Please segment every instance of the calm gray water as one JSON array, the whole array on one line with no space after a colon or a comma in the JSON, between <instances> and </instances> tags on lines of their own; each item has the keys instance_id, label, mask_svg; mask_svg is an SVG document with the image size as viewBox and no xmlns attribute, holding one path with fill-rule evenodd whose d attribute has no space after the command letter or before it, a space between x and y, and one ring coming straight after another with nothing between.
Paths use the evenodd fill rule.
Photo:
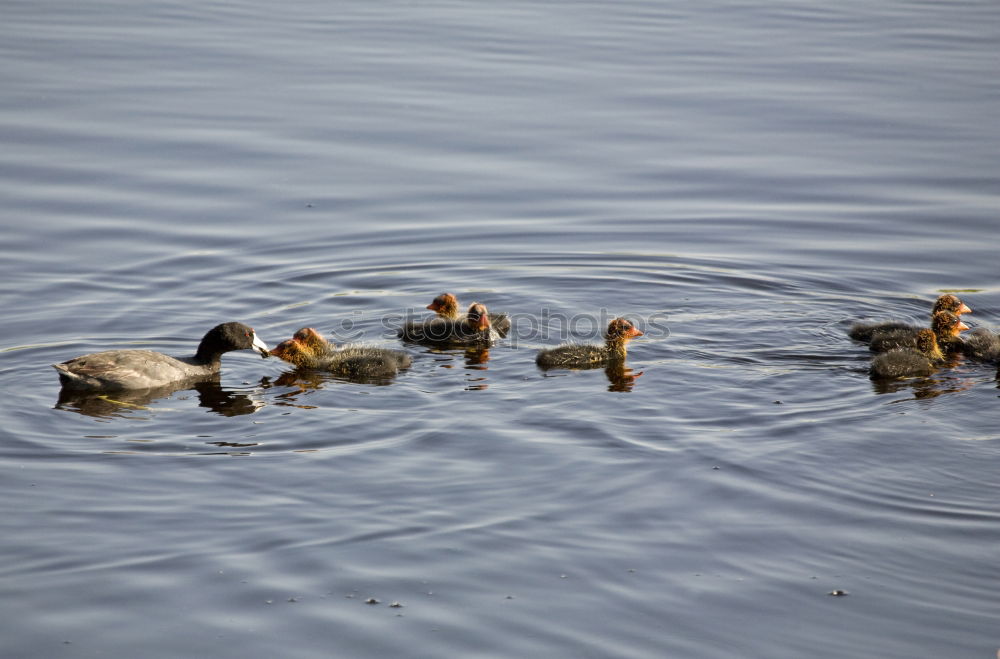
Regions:
<instances>
[{"instance_id":1,"label":"calm gray water","mask_svg":"<svg viewBox=\"0 0 1000 659\"><path fill-rule=\"evenodd\" d=\"M889 658L994 657L1000 645L1000 406L996 368L961 362L930 377L877 388L867 377L868 351L844 336L854 318L923 319L940 290L960 290L974 326L1000 326L997 245L1000 232L1000 5L994 2L436 2L10 2L0 22L0 187L2 344L0 348L0 657L472 657ZM390 327L444 290L515 315L514 334L485 354L407 346L415 366L386 385L302 375L246 351L226 355L221 382L158 396L61 399L53 362L106 348L138 346L189 355L206 329L227 319L248 322L271 346L306 324L343 340L399 348ZM595 341L595 325L625 314L647 333L630 347L631 380L609 379L602 371L540 373L532 362L537 349L568 340Z\"/></svg>"}]
</instances>

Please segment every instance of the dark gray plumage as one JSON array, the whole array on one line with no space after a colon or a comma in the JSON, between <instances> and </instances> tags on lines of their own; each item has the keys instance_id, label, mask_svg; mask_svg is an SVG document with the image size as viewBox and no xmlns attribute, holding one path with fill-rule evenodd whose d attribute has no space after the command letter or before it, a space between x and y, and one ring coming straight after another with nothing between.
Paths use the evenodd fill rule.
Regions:
<instances>
[{"instance_id":1,"label":"dark gray plumage","mask_svg":"<svg viewBox=\"0 0 1000 659\"><path fill-rule=\"evenodd\" d=\"M888 379L906 377L927 376L933 373L944 358L938 346L934 332L929 329L922 329L917 335L914 347L895 348L877 355L873 358L870 370L870 376L874 379Z\"/></svg>"},{"instance_id":2,"label":"dark gray plumage","mask_svg":"<svg viewBox=\"0 0 1000 659\"><path fill-rule=\"evenodd\" d=\"M63 387L84 390L121 390L154 388L181 381L202 379L217 374L221 367L221 355L232 350L255 349L264 357L268 356L267 346L259 339L251 327L237 322L219 324L204 335L195 355L191 357L175 358L155 351L130 349L106 351L84 355L52 366L58 371Z\"/></svg>"},{"instance_id":3,"label":"dark gray plumage","mask_svg":"<svg viewBox=\"0 0 1000 659\"><path fill-rule=\"evenodd\" d=\"M855 323L848 332L850 338L867 343L872 341L875 336L888 334L900 331L910 331L914 333L922 328L911 324L895 321L884 321L882 322L863 322ZM953 294L943 294L936 299L931 311L931 318L940 311L948 311L957 315L965 313L971 313L971 309Z\"/></svg>"}]
</instances>

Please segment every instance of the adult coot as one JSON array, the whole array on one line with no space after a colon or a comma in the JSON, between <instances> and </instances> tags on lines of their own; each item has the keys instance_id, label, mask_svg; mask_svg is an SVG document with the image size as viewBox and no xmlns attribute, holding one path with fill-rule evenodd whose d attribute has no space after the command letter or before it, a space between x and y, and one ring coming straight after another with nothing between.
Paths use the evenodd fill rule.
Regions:
<instances>
[{"instance_id":1,"label":"adult coot","mask_svg":"<svg viewBox=\"0 0 1000 659\"><path fill-rule=\"evenodd\" d=\"M257 336L252 327L236 322L229 322L218 325L206 333L193 357L177 358L153 351L132 349L106 351L84 355L52 366L58 371L63 387L84 390L121 390L159 387L180 381L206 378L219 372L221 365L221 355L232 350L255 349L264 357L268 356L268 348Z\"/></svg>"}]
</instances>

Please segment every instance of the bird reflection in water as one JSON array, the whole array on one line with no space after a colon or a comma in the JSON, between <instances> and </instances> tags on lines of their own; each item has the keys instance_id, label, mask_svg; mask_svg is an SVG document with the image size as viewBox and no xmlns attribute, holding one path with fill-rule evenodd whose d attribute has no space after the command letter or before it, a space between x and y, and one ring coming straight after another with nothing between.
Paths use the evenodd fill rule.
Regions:
<instances>
[{"instance_id":1,"label":"bird reflection in water","mask_svg":"<svg viewBox=\"0 0 1000 659\"><path fill-rule=\"evenodd\" d=\"M487 379L484 372L488 370L488 363L490 359L490 350L488 346L481 345L463 348L430 347L424 352L434 356L439 368L450 369L459 367L456 363L460 356L463 360L465 368L472 371L479 371L478 375L469 374L465 381L469 383L464 389L469 390L483 390L488 388Z\"/></svg>"},{"instance_id":2,"label":"bird reflection in water","mask_svg":"<svg viewBox=\"0 0 1000 659\"><path fill-rule=\"evenodd\" d=\"M273 380L266 376L262 378L260 384L263 389L278 387L287 389L276 394L272 400L272 404L284 407L293 407L301 409L316 409L320 406L305 404L299 401L300 397L325 388L326 384L332 381L342 381L378 385L387 385L392 383L394 378L390 377L380 378L348 378L310 369L296 369L283 373Z\"/></svg>"},{"instance_id":3,"label":"bird reflection in water","mask_svg":"<svg viewBox=\"0 0 1000 659\"><path fill-rule=\"evenodd\" d=\"M356 384L364 384L378 386L387 386L394 383L396 379L394 375L381 375L369 376L357 374L350 375L344 374L337 374L326 371L302 367L283 372L276 378L265 377L261 379L261 387L265 388L280 387L288 389L275 395L273 404L281 406L294 407L302 409L315 409L319 406L299 403L299 397L324 388L331 382L346 382Z\"/></svg>"},{"instance_id":4,"label":"bird reflection in water","mask_svg":"<svg viewBox=\"0 0 1000 659\"><path fill-rule=\"evenodd\" d=\"M464 350L465 363L467 367L486 371L488 367L486 365L490 359L490 353L488 348L482 347L471 347Z\"/></svg>"},{"instance_id":5,"label":"bird reflection in water","mask_svg":"<svg viewBox=\"0 0 1000 659\"><path fill-rule=\"evenodd\" d=\"M393 375L384 375L372 376L335 374L320 370L305 368L298 368L294 370L284 372L272 381L268 377L262 380L272 386L294 387L304 391L323 389L328 382L346 382L358 384L366 384L384 386L392 384L397 378Z\"/></svg>"},{"instance_id":6,"label":"bird reflection in water","mask_svg":"<svg viewBox=\"0 0 1000 659\"><path fill-rule=\"evenodd\" d=\"M974 384L973 380L958 379L951 377L935 378L930 377L897 380L872 380L873 393L880 394L887 394L912 390L913 397L900 400L912 400L929 399L945 394L956 393L970 389Z\"/></svg>"},{"instance_id":7,"label":"bird reflection in water","mask_svg":"<svg viewBox=\"0 0 1000 659\"><path fill-rule=\"evenodd\" d=\"M886 394L912 390L913 397L902 400L926 399L933 398L944 394L962 392L973 386L974 382L966 378L959 378L947 374L947 369L952 369L961 365L964 359L959 355L953 353L946 356L944 360L935 363L936 370L928 375L920 377L878 378L871 380L874 393L879 394Z\"/></svg>"},{"instance_id":8,"label":"bird reflection in water","mask_svg":"<svg viewBox=\"0 0 1000 659\"><path fill-rule=\"evenodd\" d=\"M631 392L635 384L636 379L643 375L643 370L637 373L633 373L633 369L626 367L624 363L614 363L608 365L605 369L605 374L609 382L608 391L615 392Z\"/></svg>"},{"instance_id":9,"label":"bird reflection in water","mask_svg":"<svg viewBox=\"0 0 1000 659\"><path fill-rule=\"evenodd\" d=\"M142 412L152 412L154 408L149 407L154 401L170 397L178 392L193 390L197 393L199 405L223 416L236 416L254 413L266 404L246 393L224 389L218 379L210 379L191 382L178 382L167 386L148 389L103 392L97 391L81 391L63 388L60 392L55 408L70 411L97 418L133 417Z\"/></svg>"},{"instance_id":10,"label":"bird reflection in water","mask_svg":"<svg viewBox=\"0 0 1000 659\"><path fill-rule=\"evenodd\" d=\"M633 389L638 378L643 375L644 371L634 372L622 362L609 364L603 368L608 384L607 390L610 392L631 392ZM596 368L578 368L573 370L596 370ZM546 370L546 377L560 377L551 375Z\"/></svg>"},{"instance_id":11,"label":"bird reflection in water","mask_svg":"<svg viewBox=\"0 0 1000 659\"><path fill-rule=\"evenodd\" d=\"M485 373L488 369L487 364L490 358L489 349L485 347L469 347L464 350L465 364L466 368L475 371L482 373L476 377L471 374L466 378L467 385L464 390L476 391L474 390L486 390L489 386Z\"/></svg>"}]
</instances>

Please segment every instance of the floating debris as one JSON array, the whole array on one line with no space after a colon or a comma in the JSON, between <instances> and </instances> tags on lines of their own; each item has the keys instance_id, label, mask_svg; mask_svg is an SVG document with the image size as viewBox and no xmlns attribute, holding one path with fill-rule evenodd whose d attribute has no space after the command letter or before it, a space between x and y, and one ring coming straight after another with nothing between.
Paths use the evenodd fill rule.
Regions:
<instances>
[{"instance_id":1,"label":"floating debris","mask_svg":"<svg viewBox=\"0 0 1000 659\"><path fill-rule=\"evenodd\" d=\"M402 608L403 606L400 602L396 601L394 601L388 606L391 608Z\"/></svg>"},{"instance_id":2,"label":"floating debris","mask_svg":"<svg viewBox=\"0 0 1000 659\"><path fill-rule=\"evenodd\" d=\"M830 596L834 596L838 597L847 596L848 592L844 590L836 589L828 593Z\"/></svg>"},{"instance_id":3,"label":"floating debris","mask_svg":"<svg viewBox=\"0 0 1000 659\"><path fill-rule=\"evenodd\" d=\"M381 603L379 602L381 601L374 597L371 597L366 600L365 599L365 603L371 605L375 605Z\"/></svg>"}]
</instances>

